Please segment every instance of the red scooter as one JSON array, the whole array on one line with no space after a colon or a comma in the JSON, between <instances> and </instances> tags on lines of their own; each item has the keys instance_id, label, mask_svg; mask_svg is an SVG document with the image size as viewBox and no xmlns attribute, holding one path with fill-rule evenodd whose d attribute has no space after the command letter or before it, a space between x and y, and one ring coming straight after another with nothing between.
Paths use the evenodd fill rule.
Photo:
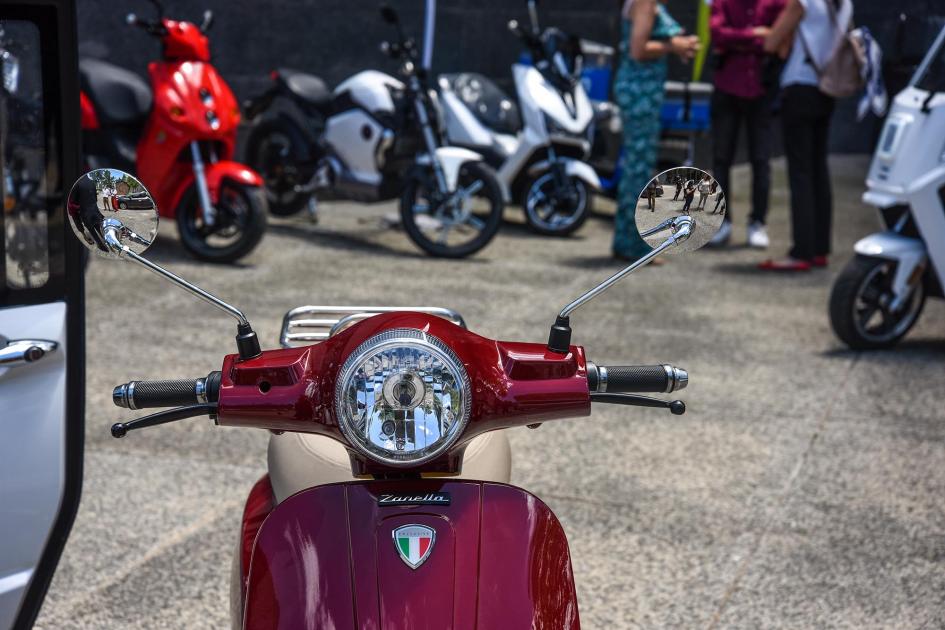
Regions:
<instances>
[{"instance_id":1,"label":"red scooter","mask_svg":"<svg viewBox=\"0 0 945 630\"><path fill-rule=\"evenodd\" d=\"M201 25L165 18L160 4L155 2L159 18L149 21L130 14L126 22L161 40L163 59L149 64L150 88L137 74L97 59L80 60L81 116L84 154L89 168L113 166L136 172L150 188L164 216L176 218L182 245L196 258L214 262L232 262L252 252L264 234L268 209L261 176L243 164L233 161L240 111L234 94L210 62L209 42L205 34L212 23L212 12L206 11Z\"/></svg>"},{"instance_id":2,"label":"red scooter","mask_svg":"<svg viewBox=\"0 0 945 630\"><path fill-rule=\"evenodd\" d=\"M554 321L547 344L497 341L469 332L460 316L448 309L303 307L289 312L283 322L282 349L263 351L244 313L142 257L157 229L157 211L142 204L117 210L107 201L109 181L122 179L140 196L147 192L128 174L115 171L81 177L69 195L70 223L81 241L99 256L137 262L237 319L237 353L224 356L220 369L201 378L161 381L131 381L114 389L113 402L127 409L171 408L111 427L116 439L131 431L193 417L209 416L217 425L270 430L269 473L255 484L246 502L234 565L231 601L234 628L355 629L579 628L579 617L567 540L555 514L536 496L509 485L509 446L502 429L590 415L592 402L665 408L677 415L685 412L685 404L638 395L643 392L672 392L687 386L688 374L673 366L602 366L588 360L582 347L571 344L570 314L660 253L695 248L713 235L690 216L673 217L645 233L666 232L670 235L647 255L566 306Z\"/></svg>"}]
</instances>

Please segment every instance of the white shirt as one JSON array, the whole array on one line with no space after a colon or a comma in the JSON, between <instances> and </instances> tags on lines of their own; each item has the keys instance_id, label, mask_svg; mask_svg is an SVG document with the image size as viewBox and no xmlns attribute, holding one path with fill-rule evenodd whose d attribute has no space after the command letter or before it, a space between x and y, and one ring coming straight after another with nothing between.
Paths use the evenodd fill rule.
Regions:
<instances>
[{"instance_id":1,"label":"white shirt","mask_svg":"<svg viewBox=\"0 0 945 630\"><path fill-rule=\"evenodd\" d=\"M852 0L841 0L836 11L836 23L831 17L831 10L826 3L834 0L798 0L804 9L804 15L799 24L791 50L781 76L781 87L795 84L816 86L819 82L819 77L813 65L807 61L809 55L817 67L822 68L829 62L839 45L852 19L853 9Z\"/></svg>"}]
</instances>

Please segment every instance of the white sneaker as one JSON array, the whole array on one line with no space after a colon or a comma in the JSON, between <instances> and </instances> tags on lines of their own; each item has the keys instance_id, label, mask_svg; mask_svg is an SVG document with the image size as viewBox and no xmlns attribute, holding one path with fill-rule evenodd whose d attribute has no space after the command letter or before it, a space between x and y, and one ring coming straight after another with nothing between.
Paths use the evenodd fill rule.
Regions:
<instances>
[{"instance_id":1,"label":"white sneaker","mask_svg":"<svg viewBox=\"0 0 945 630\"><path fill-rule=\"evenodd\" d=\"M756 221L749 224L747 231L747 242L750 247L761 249L766 249L771 243L764 224Z\"/></svg>"},{"instance_id":2,"label":"white sneaker","mask_svg":"<svg viewBox=\"0 0 945 630\"><path fill-rule=\"evenodd\" d=\"M726 245L730 239L732 230L730 221L724 221L718 231L709 242L707 246L714 247L720 247Z\"/></svg>"}]
</instances>

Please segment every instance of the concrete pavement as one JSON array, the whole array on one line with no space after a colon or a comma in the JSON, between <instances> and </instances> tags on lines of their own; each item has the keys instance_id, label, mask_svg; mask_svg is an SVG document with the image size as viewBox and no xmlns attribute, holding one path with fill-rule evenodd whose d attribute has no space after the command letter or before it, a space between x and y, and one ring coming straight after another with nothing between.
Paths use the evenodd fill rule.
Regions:
<instances>
[{"instance_id":1,"label":"concrete pavement","mask_svg":"<svg viewBox=\"0 0 945 630\"><path fill-rule=\"evenodd\" d=\"M945 380L945 303L930 301L918 325L894 352L854 353L844 349L830 331L825 305L833 277L851 255L852 241L876 228L874 213L859 203L866 163L861 157L833 160L836 207L835 254L831 268L797 276L774 276L754 270L763 254L740 247L673 257L663 268L645 268L573 316L574 339L598 363L674 362L690 370L686 415L599 405L592 417L513 431L513 480L554 507L569 536L584 628L940 628L945 623L945 419L940 400ZM86 475L82 508L37 626L43 628L219 628L228 626L228 574L245 494L265 469L265 433L212 427L207 420L191 420L111 439L108 425L133 415L110 405L111 387L125 380L199 375L218 368L222 355L233 351L231 320L138 268L94 259L88 274L88 390ZM389 208L326 204L320 224L274 220L260 248L239 268L204 266L182 255L167 224L150 257L246 310L266 346L275 347L283 312L301 304L430 304L458 309L474 331L495 338L542 341L559 307L620 267L609 258L610 223L604 216L590 220L574 239L542 239L527 233L515 208L494 243L471 261L438 261L420 255L404 234L379 228L378 218ZM777 165L771 215L772 256L785 251L789 228L783 165ZM748 176L738 169L729 196L739 244L744 241ZM602 213L613 212L607 201L596 202Z\"/></svg>"}]
</instances>

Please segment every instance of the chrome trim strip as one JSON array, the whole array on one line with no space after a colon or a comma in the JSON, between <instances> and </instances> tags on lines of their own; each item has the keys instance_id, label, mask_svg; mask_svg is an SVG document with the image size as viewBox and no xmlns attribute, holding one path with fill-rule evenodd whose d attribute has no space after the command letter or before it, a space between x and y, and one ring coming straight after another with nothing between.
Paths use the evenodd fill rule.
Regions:
<instances>
[{"instance_id":1,"label":"chrome trim strip","mask_svg":"<svg viewBox=\"0 0 945 630\"><path fill-rule=\"evenodd\" d=\"M203 404L208 402L207 393L207 387L206 378L198 378L195 383L195 395L197 402Z\"/></svg>"},{"instance_id":2,"label":"chrome trim strip","mask_svg":"<svg viewBox=\"0 0 945 630\"><path fill-rule=\"evenodd\" d=\"M280 345L285 348L302 346L323 341L352 325L377 314L395 312L416 312L438 316L463 328L467 328L464 318L455 310L441 307L401 307L379 306L332 306L310 305L298 307L287 312L284 317L280 337Z\"/></svg>"},{"instance_id":3,"label":"chrome trim strip","mask_svg":"<svg viewBox=\"0 0 945 630\"><path fill-rule=\"evenodd\" d=\"M134 390L136 381L132 381L127 384L124 394L127 404L127 408L134 410L138 409L134 403Z\"/></svg>"},{"instance_id":4,"label":"chrome trim strip","mask_svg":"<svg viewBox=\"0 0 945 630\"><path fill-rule=\"evenodd\" d=\"M606 393L607 389L608 379L608 369L604 366L598 366L598 380L597 391L601 393Z\"/></svg>"}]
</instances>

